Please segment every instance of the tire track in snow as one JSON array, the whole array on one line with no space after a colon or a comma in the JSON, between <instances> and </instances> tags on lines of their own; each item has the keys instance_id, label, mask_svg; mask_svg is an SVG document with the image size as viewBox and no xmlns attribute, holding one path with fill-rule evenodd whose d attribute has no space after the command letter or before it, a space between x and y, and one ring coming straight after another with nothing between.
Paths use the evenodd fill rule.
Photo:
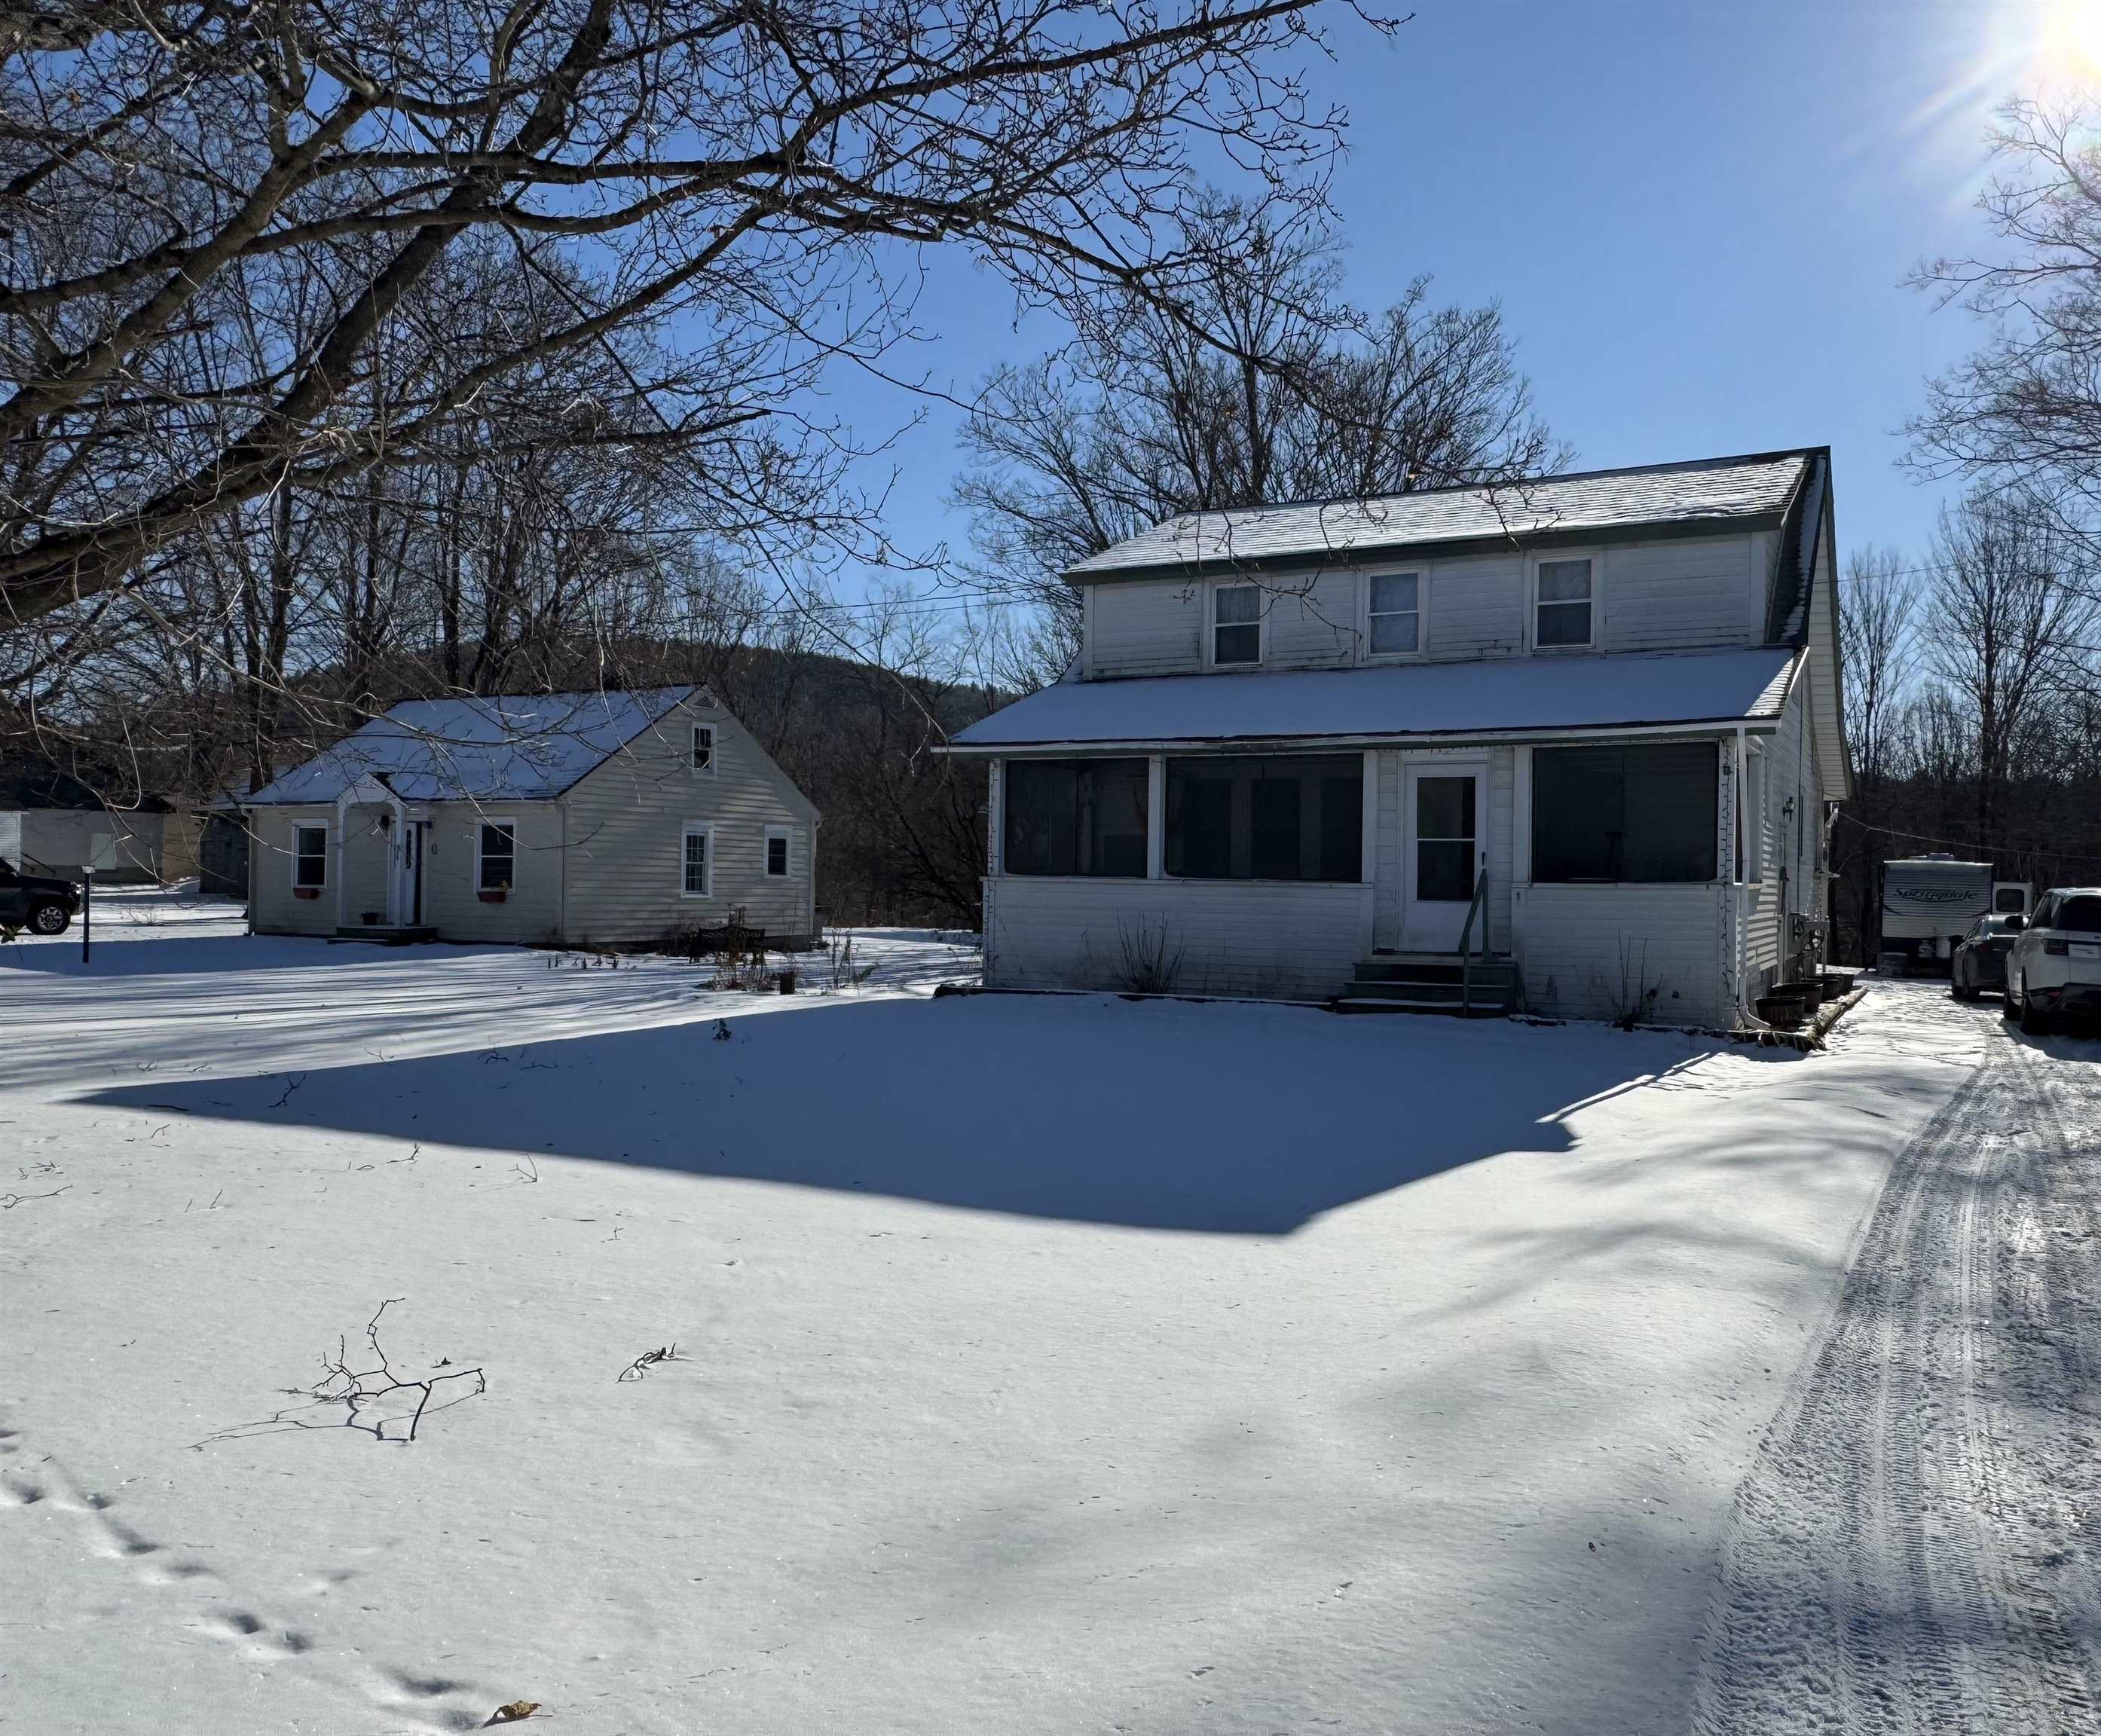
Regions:
<instances>
[{"instance_id":1,"label":"tire track in snow","mask_svg":"<svg viewBox=\"0 0 2101 1736\"><path fill-rule=\"evenodd\" d=\"M1799 1731L2036 1733L2098 1730L2094 1685L2101 1679L2101 1071L2086 1045L2059 1054L1992 1037L1984 1062L1894 1163L1818 1349L1798 1374L1737 1495L1706 1628L1693 1722L1699 1736Z\"/></svg>"}]
</instances>

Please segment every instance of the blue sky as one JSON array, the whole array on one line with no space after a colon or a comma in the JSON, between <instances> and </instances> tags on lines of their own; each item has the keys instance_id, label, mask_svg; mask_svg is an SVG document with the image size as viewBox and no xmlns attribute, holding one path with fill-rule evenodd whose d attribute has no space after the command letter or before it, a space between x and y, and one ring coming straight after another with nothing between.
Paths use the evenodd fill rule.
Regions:
<instances>
[{"instance_id":1,"label":"blue sky","mask_svg":"<svg viewBox=\"0 0 2101 1736\"><path fill-rule=\"evenodd\" d=\"M2056 67L2072 0L1761 0L1418 1L1414 18L1390 46L1338 11L1329 20L1339 60L1313 68L1316 93L1349 108L1351 152L1337 179L1350 294L1362 305L1383 306L1416 272L1432 272L1441 299L1500 298L1541 412L1588 468L1828 442L1833 448L1841 544L1892 543L1922 553L1942 494L1899 471L1902 420L1919 405L1923 376L1962 356L1980 336L1969 317L1900 284L1921 256L1988 245L1972 202L1987 169L1983 139L1993 106ZM829 405L868 436L927 410L866 479L878 483L894 468L887 522L901 546L965 546L967 525L945 502L958 462L953 413L843 373ZM989 367L1043 348L1046 327L1015 328L1011 300L996 280L950 255L938 263L918 323L939 338L915 358L934 384L966 395Z\"/></svg>"}]
</instances>

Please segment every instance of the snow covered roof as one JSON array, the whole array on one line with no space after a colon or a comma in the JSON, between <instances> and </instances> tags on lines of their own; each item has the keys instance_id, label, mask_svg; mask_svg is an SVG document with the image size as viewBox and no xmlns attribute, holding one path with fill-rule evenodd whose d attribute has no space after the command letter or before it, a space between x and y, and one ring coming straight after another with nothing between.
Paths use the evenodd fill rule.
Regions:
<instances>
[{"instance_id":1,"label":"snow covered roof","mask_svg":"<svg viewBox=\"0 0 2101 1736\"><path fill-rule=\"evenodd\" d=\"M375 777L405 801L550 799L562 793L696 691L691 686L639 691L406 701L245 799L249 806L331 802L365 777Z\"/></svg>"},{"instance_id":2,"label":"snow covered roof","mask_svg":"<svg viewBox=\"0 0 2101 1736\"><path fill-rule=\"evenodd\" d=\"M1110 547L1068 569L1073 579L1357 554L1416 546L1600 532L1640 526L1729 527L1749 520L1779 519L1819 448L1788 452L1568 475L1504 484L1495 488L1449 488L1381 498L1282 505L1181 515Z\"/></svg>"},{"instance_id":3,"label":"snow covered roof","mask_svg":"<svg viewBox=\"0 0 2101 1736\"><path fill-rule=\"evenodd\" d=\"M1798 654L1790 647L1665 655L1555 656L1386 665L1346 670L1280 672L1056 682L959 732L951 746L969 753L1033 746L1473 735L1768 720L1778 717Z\"/></svg>"}]
</instances>

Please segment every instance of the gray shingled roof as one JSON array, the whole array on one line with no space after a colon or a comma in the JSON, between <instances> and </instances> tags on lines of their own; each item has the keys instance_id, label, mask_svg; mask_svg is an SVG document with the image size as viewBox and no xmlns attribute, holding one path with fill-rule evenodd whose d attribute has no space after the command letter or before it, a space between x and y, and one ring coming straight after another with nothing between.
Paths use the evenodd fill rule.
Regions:
<instances>
[{"instance_id":1,"label":"gray shingled roof","mask_svg":"<svg viewBox=\"0 0 2101 1736\"><path fill-rule=\"evenodd\" d=\"M245 806L331 803L367 776L376 777L405 801L548 800L561 794L698 690L685 686L650 690L407 701L243 800Z\"/></svg>"},{"instance_id":2,"label":"gray shingled roof","mask_svg":"<svg viewBox=\"0 0 2101 1736\"><path fill-rule=\"evenodd\" d=\"M1639 526L1725 525L1780 518L1816 451L1811 449L1551 477L1488 489L1448 488L1375 499L1256 507L1183 515L1126 540L1068 569L1073 578L1343 554L1416 546L1592 532Z\"/></svg>"}]
</instances>

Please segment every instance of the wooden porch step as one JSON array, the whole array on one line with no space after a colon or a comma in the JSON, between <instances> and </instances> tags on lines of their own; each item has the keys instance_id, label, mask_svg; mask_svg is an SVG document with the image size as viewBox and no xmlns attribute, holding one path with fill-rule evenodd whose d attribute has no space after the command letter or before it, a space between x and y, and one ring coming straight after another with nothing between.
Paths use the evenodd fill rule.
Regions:
<instances>
[{"instance_id":1,"label":"wooden porch step","mask_svg":"<svg viewBox=\"0 0 2101 1736\"><path fill-rule=\"evenodd\" d=\"M1516 973L1514 961L1506 957L1477 956L1473 959L1470 973L1453 955L1438 955L1432 958L1407 959L1381 955L1360 962L1354 974L1360 982L1449 983L1455 985L1469 976L1475 983L1511 981Z\"/></svg>"},{"instance_id":2,"label":"wooden porch step","mask_svg":"<svg viewBox=\"0 0 2101 1736\"><path fill-rule=\"evenodd\" d=\"M340 925L330 939L331 943L355 942L391 945L405 945L436 941L438 931L433 925Z\"/></svg>"},{"instance_id":3,"label":"wooden porch step","mask_svg":"<svg viewBox=\"0 0 2101 1736\"><path fill-rule=\"evenodd\" d=\"M1407 1014L1480 1018L1502 1017L1512 1009L1501 999L1476 998L1470 1006L1462 1009L1456 999L1450 1001L1435 1001L1397 996L1355 996L1347 994L1334 1002L1334 1011L1346 1014Z\"/></svg>"},{"instance_id":4,"label":"wooden porch step","mask_svg":"<svg viewBox=\"0 0 2101 1736\"><path fill-rule=\"evenodd\" d=\"M1519 976L1515 961L1506 955L1477 954L1470 961L1454 953L1378 952L1359 962L1351 981L1334 1004L1337 1011L1435 1013L1466 1016L1502 1016L1515 1009L1519 998Z\"/></svg>"}]
</instances>

